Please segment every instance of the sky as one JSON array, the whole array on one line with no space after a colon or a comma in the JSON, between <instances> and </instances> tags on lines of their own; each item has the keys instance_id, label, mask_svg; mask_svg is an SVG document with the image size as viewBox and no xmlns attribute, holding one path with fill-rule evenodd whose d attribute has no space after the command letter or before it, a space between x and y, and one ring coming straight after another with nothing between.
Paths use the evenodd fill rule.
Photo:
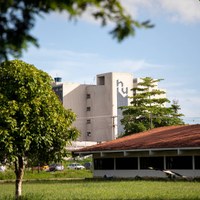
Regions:
<instances>
[{"instance_id":1,"label":"sky","mask_svg":"<svg viewBox=\"0 0 200 200\"><path fill-rule=\"evenodd\" d=\"M125 72L133 74L134 78L145 77L151 77L157 79L165 79L159 83L159 88L166 89L168 99L173 100L177 100L181 108L180 112L184 114L186 123L200 123L200 86L199 88L200 75L200 2L196 0L121 0L122 4L127 11L135 19L141 21L149 20L156 26L151 29L137 29L134 37L130 37L119 44L109 33L112 28L112 22L105 27L101 27L99 23L91 18L90 13L85 13L78 21L69 21L66 13L53 13L42 18L37 18L35 26L31 33L39 40L40 48L32 46L24 54L22 58L25 62L35 65L38 68L48 73L53 77L62 77L62 82L76 82L86 84L96 84L96 74L111 72Z\"/></svg>"}]
</instances>

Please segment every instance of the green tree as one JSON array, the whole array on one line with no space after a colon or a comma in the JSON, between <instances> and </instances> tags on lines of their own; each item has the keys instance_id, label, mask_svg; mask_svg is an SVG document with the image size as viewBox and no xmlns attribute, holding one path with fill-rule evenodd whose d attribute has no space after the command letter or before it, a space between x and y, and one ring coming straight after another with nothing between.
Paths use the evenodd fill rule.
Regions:
<instances>
[{"instance_id":1,"label":"green tree","mask_svg":"<svg viewBox=\"0 0 200 200\"><path fill-rule=\"evenodd\" d=\"M133 96L128 98L131 98L130 106L122 106L121 108L123 111L123 118L121 121L124 126L125 131L125 135L127 135L144 131L157 127L182 124L184 123L180 117L184 115L178 113L178 110L180 110L180 106L179 106L177 101L173 101L173 104L169 107L166 106L166 104L171 102L165 97L166 92L162 90L157 89L157 84L163 79L154 79L150 77L145 77L138 83L136 87L133 88Z\"/></svg>"},{"instance_id":2,"label":"green tree","mask_svg":"<svg viewBox=\"0 0 200 200\"><path fill-rule=\"evenodd\" d=\"M184 124L183 120L180 118L185 115L181 114L183 113L179 113L179 110L181 110L181 108L179 104L178 105L178 100L173 100L171 105L170 107L171 111L171 115L172 117L170 118L171 120L170 119L171 125L182 124Z\"/></svg>"},{"instance_id":3,"label":"green tree","mask_svg":"<svg viewBox=\"0 0 200 200\"><path fill-rule=\"evenodd\" d=\"M34 161L46 163L60 161L67 154L66 147L67 143L77 138L79 132L71 125L75 119L75 114L70 111L65 109L55 93L53 91L51 85L52 79L48 74L36 68L32 65L16 60L12 61L7 61L0 64L0 146L0 158L8 163L13 164L14 166L16 177L16 198L20 197L22 193L22 182L25 164Z\"/></svg>"},{"instance_id":4,"label":"green tree","mask_svg":"<svg viewBox=\"0 0 200 200\"><path fill-rule=\"evenodd\" d=\"M81 16L82 13L86 12L88 8L92 8L91 14L95 19L99 19L104 27L109 21L114 23L115 25L113 29L110 32L113 37L118 39L119 42L130 35L134 35L135 31L135 28L145 27L147 28L152 27L149 21L141 22L132 19L132 17L128 14L125 11L118 0L62 0L6 0L1 0L0 3L0 62L8 59L9 55L13 56L17 58L22 57L23 50L27 49L29 44L32 44L38 47L39 45L36 38L30 33L35 24L36 17L53 12L61 12L66 11L69 15L69 19L76 19Z\"/></svg>"}]
</instances>

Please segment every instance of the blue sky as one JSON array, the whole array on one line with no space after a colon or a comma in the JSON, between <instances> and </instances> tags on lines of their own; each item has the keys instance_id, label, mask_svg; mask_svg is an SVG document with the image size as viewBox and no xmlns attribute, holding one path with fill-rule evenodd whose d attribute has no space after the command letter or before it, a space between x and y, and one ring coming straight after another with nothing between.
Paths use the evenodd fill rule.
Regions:
<instances>
[{"instance_id":1,"label":"blue sky","mask_svg":"<svg viewBox=\"0 0 200 200\"><path fill-rule=\"evenodd\" d=\"M171 100L178 100L181 107L181 112L193 123L200 123L200 92L199 81L200 71L199 67L200 63L200 2L197 0L123 0L122 2L127 11L135 18L139 20L145 20L150 19L155 26L153 29L144 29L136 30L136 35L119 43L111 37L108 33L112 28L112 22L106 27L102 28L99 23L93 20L87 12L81 19L76 22L68 20L66 13L56 13L48 15L43 18L37 18L36 25L32 32L38 39L41 48L30 47L21 59L27 62L33 64L38 68L48 72L52 77L59 76L63 78L63 81L94 84L96 74L110 72L127 72L133 74L134 77L144 77L149 76L155 78L163 78L164 80L160 82L159 87L167 89L167 97Z\"/></svg>"}]
</instances>

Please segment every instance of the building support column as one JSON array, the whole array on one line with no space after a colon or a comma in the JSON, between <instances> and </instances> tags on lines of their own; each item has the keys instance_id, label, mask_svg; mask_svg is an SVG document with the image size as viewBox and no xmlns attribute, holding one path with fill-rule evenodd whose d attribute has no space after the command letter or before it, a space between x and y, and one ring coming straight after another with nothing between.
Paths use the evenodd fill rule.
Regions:
<instances>
[{"instance_id":1,"label":"building support column","mask_svg":"<svg viewBox=\"0 0 200 200\"><path fill-rule=\"evenodd\" d=\"M140 157L138 157L138 170L140 170Z\"/></svg>"},{"instance_id":2,"label":"building support column","mask_svg":"<svg viewBox=\"0 0 200 200\"><path fill-rule=\"evenodd\" d=\"M164 169L166 169L166 156L164 156Z\"/></svg>"},{"instance_id":3,"label":"building support column","mask_svg":"<svg viewBox=\"0 0 200 200\"><path fill-rule=\"evenodd\" d=\"M193 154L192 159L192 169L195 170L195 158Z\"/></svg>"}]
</instances>

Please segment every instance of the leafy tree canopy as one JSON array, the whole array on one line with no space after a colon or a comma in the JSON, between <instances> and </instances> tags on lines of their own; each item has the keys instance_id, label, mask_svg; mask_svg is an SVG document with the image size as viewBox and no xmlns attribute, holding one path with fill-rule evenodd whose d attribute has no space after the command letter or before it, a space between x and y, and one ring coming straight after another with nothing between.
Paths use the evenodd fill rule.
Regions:
<instances>
[{"instance_id":1,"label":"leafy tree canopy","mask_svg":"<svg viewBox=\"0 0 200 200\"><path fill-rule=\"evenodd\" d=\"M180 117L184 115L178 113L180 106L178 105L178 101L174 101L170 107L167 107L166 104L171 102L165 97L166 92L157 88L157 83L163 79L154 79L150 77L145 78L141 79L141 82L137 83L137 86L133 88L133 97L129 97L133 100L130 102L130 106L122 106L121 108L123 111L123 118L121 121L124 126L125 130L125 135L130 135L128 134L136 133L148 130L152 128L160 127L165 126L185 124Z\"/></svg>"},{"instance_id":2,"label":"leafy tree canopy","mask_svg":"<svg viewBox=\"0 0 200 200\"><path fill-rule=\"evenodd\" d=\"M35 23L36 16L41 16L48 13L57 11L58 12L66 11L69 15L70 19L74 19L78 17L89 8L93 8L91 14L95 19L99 19L104 27L110 20L115 24L114 29L110 31L111 35L119 41L121 41L130 35L134 35L135 31L135 28L145 27L147 28L152 27L149 21L141 22L132 19L132 17L128 14L125 11L118 0L49 0L1 0L0 3L0 61L7 60L10 55L18 58L22 56L23 50L27 50L29 43L34 45L38 47L39 45L36 38L30 33L31 29L34 27Z\"/></svg>"},{"instance_id":3,"label":"leafy tree canopy","mask_svg":"<svg viewBox=\"0 0 200 200\"><path fill-rule=\"evenodd\" d=\"M70 111L65 109L55 93L53 91L51 85L52 79L48 74L36 68L32 65L16 60L12 61L7 61L0 64L0 145L0 158L4 161L15 164L16 181L18 181L20 186L20 181L23 176L24 162L35 162L48 163L52 161L59 161L67 154L66 147L67 143L77 138L78 132L72 125L72 124L75 119L75 114ZM18 191L16 195L20 195L20 191Z\"/></svg>"}]
</instances>

